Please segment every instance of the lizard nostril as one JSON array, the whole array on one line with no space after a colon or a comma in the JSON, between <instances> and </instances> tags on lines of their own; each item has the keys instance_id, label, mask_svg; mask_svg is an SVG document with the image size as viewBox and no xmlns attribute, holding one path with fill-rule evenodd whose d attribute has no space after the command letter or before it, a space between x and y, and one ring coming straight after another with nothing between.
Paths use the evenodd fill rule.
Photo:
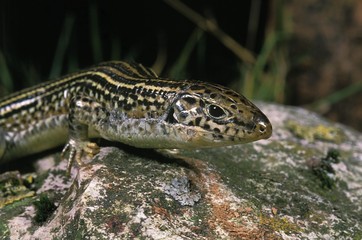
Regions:
<instances>
[{"instance_id":1,"label":"lizard nostril","mask_svg":"<svg viewBox=\"0 0 362 240\"><path fill-rule=\"evenodd\" d=\"M264 114L259 114L254 116L254 120L256 123L256 125L257 129L262 136L264 138L268 138L271 136L272 132L272 128L271 124L268 119Z\"/></svg>"},{"instance_id":2,"label":"lizard nostril","mask_svg":"<svg viewBox=\"0 0 362 240\"><path fill-rule=\"evenodd\" d=\"M265 132L267 127L266 126L264 122L260 122L258 126L259 127L259 131L262 133L264 133Z\"/></svg>"}]
</instances>

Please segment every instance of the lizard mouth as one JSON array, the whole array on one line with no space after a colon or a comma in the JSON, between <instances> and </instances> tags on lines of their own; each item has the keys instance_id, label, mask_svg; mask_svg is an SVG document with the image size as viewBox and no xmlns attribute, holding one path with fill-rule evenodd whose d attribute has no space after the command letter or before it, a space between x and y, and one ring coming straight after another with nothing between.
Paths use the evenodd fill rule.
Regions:
<instances>
[{"instance_id":1,"label":"lizard mouth","mask_svg":"<svg viewBox=\"0 0 362 240\"><path fill-rule=\"evenodd\" d=\"M271 134L271 124L267 124L263 126L256 126L254 131L248 135L248 133L242 134L232 134L222 133L215 131L210 130L206 130L200 127L190 126L183 132L184 138L187 142L195 142L194 148L201 147L208 147L223 146L241 144L269 138Z\"/></svg>"}]
</instances>

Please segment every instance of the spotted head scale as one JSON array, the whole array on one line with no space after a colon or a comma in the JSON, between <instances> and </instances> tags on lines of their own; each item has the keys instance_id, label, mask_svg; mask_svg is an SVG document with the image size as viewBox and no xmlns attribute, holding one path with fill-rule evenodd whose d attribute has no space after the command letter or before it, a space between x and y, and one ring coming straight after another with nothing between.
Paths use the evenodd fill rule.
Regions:
<instances>
[{"instance_id":1,"label":"spotted head scale","mask_svg":"<svg viewBox=\"0 0 362 240\"><path fill-rule=\"evenodd\" d=\"M269 120L260 109L243 96L234 91L223 86L201 82L192 82L187 89L179 93L170 107L166 121L175 125L181 125L185 130L180 132L182 138L192 143L191 147L207 147L233 145L255 141L261 139L266 139L270 137L272 133L272 126Z\"/></svg>"}]
</instances>

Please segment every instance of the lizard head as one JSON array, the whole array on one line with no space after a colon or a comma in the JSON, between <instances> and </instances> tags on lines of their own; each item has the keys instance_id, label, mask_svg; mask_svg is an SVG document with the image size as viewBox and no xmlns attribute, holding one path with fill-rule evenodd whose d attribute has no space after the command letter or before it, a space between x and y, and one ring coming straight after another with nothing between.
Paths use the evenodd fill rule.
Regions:
<instances>
[{"instance_id":1,"label":"lizard head","mask_svg":"<svg viewBox=\"0 0 362 240\"><path fill-rule=\"evenodd\" d=\"M266 139L270 137L272 133L272 126L267 117L252 103L243 96L230 89L217 85L206 83L196 82L177 96L171 107L166 121L175 125L181 125L184 130L179 133L183 139L189 142L193 142L195 147L202 147L223 146L250 142L262 139Z\"/></svg>"}]
</instances>

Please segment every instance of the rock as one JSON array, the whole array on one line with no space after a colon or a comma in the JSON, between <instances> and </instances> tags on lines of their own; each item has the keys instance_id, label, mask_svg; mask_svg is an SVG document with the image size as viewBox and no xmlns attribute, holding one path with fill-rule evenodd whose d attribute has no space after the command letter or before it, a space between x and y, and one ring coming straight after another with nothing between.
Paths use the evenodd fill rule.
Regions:
<instances>
[{"instance_id":1,"label":"rock","mask_svg":"<svg viewBox=\"0 0 362 240\"><path fill-rule=\"evenodd\" d=\"M198 150L181 150L158 153L154 151L129 148L104 147L94 159L79 169L74 167L70 178L65 175L66 163L59 161L59 154L50 156L50 162L55 162L55 166L46 171L40 167L36 183L29 187L36 195L18 199L0 209L0 239L187 239L362 239L362 135L342 125L329 122L312 113L302 109L270 104L260 104L262 109L268 116L273 124L274 132L271 139L248 144L228 147ZM42 167L48 164L37 164Z\"/></svg>"}]
</instances>

